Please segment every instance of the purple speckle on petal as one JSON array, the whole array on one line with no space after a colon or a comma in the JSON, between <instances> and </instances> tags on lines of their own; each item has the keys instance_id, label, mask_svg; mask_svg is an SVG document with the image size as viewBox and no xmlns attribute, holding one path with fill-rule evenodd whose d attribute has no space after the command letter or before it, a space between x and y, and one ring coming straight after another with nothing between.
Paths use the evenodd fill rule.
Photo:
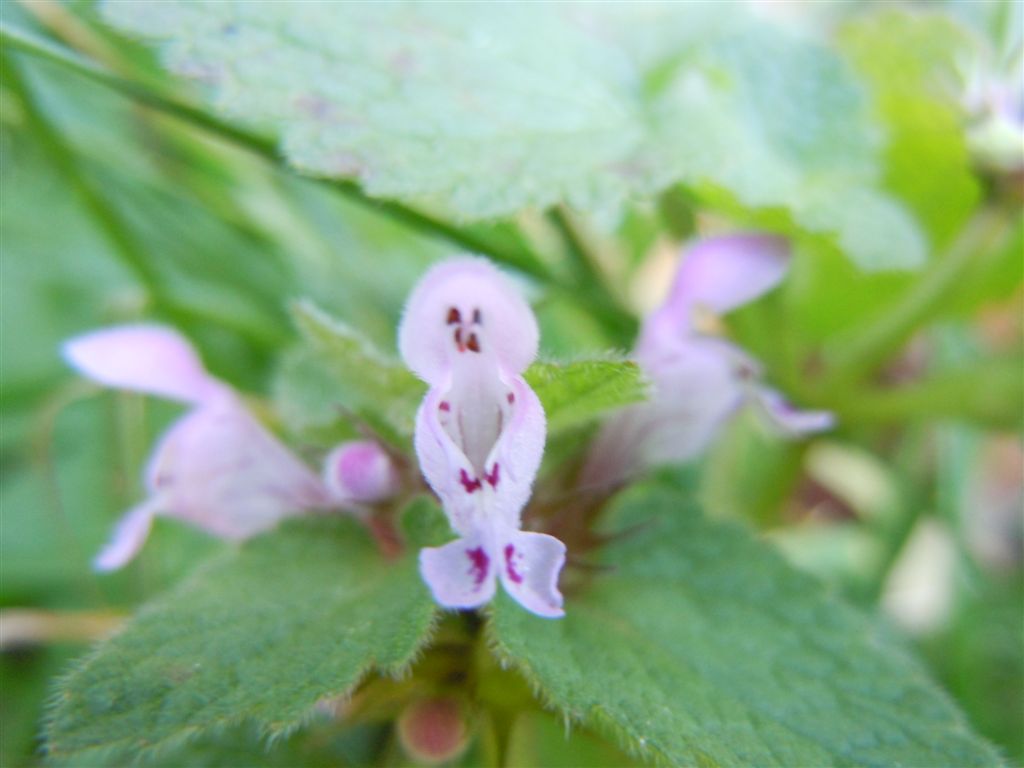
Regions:
<instances>
[{"instance_id":1,"label":"purple speckle on petal","mask_svg":"<svg viewBox=\"0 0 1024 768\"><path fill-rule=\"evenodd\" d=\"M487 575L489 567L489 558L482 547L475 548L466 550L466 554L469 559L471 564L469 572L472 576L476 586L480 586L483 582Z\"/></svg>"},{"instance_id":2,"label":"purple speckle on petal","mask_svg":"<svg viewBox=\"0 0 1024 768\"><path fill-rule=\"evenodd\" d=\"M459 480L467 494L471 494L476 491L481 489L482 485L479 479L470 477L465 469L461 469L460 472Z\"/></svg>"},{"instance_id":3,"label":"purple speckle on petal","mask_svg":"<svg viewBox=\"0 0 1024 768\"><path fill-rule=\"evenodd\" d=\"M497 487L499 480L499 464L495 462L490 473L485 472L485 479L493 488Z\"/></svg>"},{"instance_id":4,"label":"purple speckle on petal","mask_svg":"<svg viewBox=\"0 0 1024 768\"><path fill-rule=\"evenodd\" d=\"M523 580L523 576L516 569L514 559L516 552L514 545L509 544L504 547L504 553L507 573L512 582L517 584L521 584Z\"/></svg>"}]
</instances>

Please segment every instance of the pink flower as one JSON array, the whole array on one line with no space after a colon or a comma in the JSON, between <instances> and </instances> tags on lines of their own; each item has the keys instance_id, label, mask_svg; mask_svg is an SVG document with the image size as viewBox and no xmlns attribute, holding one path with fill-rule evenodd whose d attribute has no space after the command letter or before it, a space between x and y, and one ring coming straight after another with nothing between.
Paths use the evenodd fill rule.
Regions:
<instances>
[{"instance_id":1,"label":"pink flower","mask_svg":"<svg viewBox=\"0 0 1024 768\"><path fill-rule=\"evenodd\" d=\"M146 473L147 499L127 513L118 524L111 540L94 560L94 567L102 572L120 568L133 558L143 545L156 515L178 518L224 539L239 540L272 528L283 518L308 510L333 507L337 502L319 478L252 416L233 389L208 374L188 341L170 329L149 325L113 327L76 337L65 344L63 352L68 363L85 376L104 385L167 397L190 404L191 410L168 429L152 455Z\"/></svg>"},{"instance_id":2,"label":"pink flower","mask_svg":"<svg viewBox=\"0 0 1024 768\"><path fill-rule=\"evenodd\" d=\"M708 238L685 252L667 301L645 320L634 354L652 382L651 400L624 409L602 429L585 466L580 481L586 487L610 487L651 466L694 459L706 449L728 418L746 402L755 406L773 428L788 436L797 436L830 428L835 421L830 413L821 411L804 412L793 409L779 393L761 384L761 366L742 349L720 338L702 334L696 323L700 311L724 314L755 299L780 283L788 267L789 249L785 240L776 237L750 234Z\"/></svg>"},{"instance_id":3,"label":"pink flower","mask_svg":"<svg viewBox=\"0 0 1024 768\"><path fill-rule=\"evenodd\" d=\"M556 584L565 556L565 546L553 536L521 531L521 511L528 499L543 453L546 431L545 415L540 402L521 375L537 354L538 328L530 308L506 278L484 259L458 258L436 265L423 277L409 298L399 331L399 347L406 364L431 387L418 410L414 443L424 477L438 495L459 539L441 547L421 550L420 571L438 603L449 608L474 608L492 599L498 580L523 607L543 617L562 617L562 598Z\"/></svg>"}]
</instances>

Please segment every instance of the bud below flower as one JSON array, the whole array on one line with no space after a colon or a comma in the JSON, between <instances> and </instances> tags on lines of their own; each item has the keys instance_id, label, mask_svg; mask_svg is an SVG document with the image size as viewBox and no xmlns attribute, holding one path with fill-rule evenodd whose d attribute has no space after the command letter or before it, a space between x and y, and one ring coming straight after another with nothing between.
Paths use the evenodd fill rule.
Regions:
<instances>
[{"instance_id":1,"label":"bud below flower","mask_svg":"<svg viewBox=\"0 0 1024 768\"><path fill-rule=\"evenodd\" d=\"M468 745L468 732L465 708L457 699L449 697L437 697L416 702L405 709L398 721L398 731L400 742L408 755L421 764L436 765L449 761L458 756Z\"/></svg>"}]
</instances>

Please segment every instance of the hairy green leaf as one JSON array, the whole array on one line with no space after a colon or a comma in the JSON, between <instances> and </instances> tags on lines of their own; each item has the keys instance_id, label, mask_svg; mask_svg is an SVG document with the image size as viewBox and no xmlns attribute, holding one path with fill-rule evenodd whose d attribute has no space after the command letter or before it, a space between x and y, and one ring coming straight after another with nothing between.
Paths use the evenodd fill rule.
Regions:
<instances>
[{"instance_id":1,"label":"hairy green leaf","mask_svg":"<svg viewBox=\"0 0 1024 768\"><path fill-rule=\"evenodd\" d=\"M326 427L347 414L357 415L382 433L382 437L397 442L405 441L412 433L415 413L426 387L400 362L381 353L359 332L334 319L308 302L300 302L294 306L293 315L307 346L306 350L296 356L286 368L287 379L279 390L287 403L285 412L296 417L297 425Z\"/></svg>"},{"instance_id":2,"label":"hairy green leaf","mask_svg":"<svg viewBox=\"0 0 1024 768\"><path fill-rule=\"evenodd\" d=\"M872 269L913 266L924 256L922 238L902 208L876 188L879 143L856 81L828 49L718 4L568 4L277 3L111 2L105 5L107 19L124 30L168 41L164 56L171 69L209 84L221 111L281 133L286 156L300 169L322 176L356 178L369 194L431 204L467 220L498 216L564 202L584 211L615 211L627 197L652 194L677 182L726 189L746 206L762 209L786 208L801 228L833 237L860 265Z\"/></svg>"},{"instance_id":3,"label":"hairy green leaf","mask_svg":"<svg viewBox=\"0 0 1024 768\"><path fill-rule=\"evenodd\" d=\"M616 528L633 527L603 553L600 562L609 568L581 592L567 594L565 619L552 621L531 616L502 595L494 608L491 635L498 654L525 674L551 703L570 717L617 731L624 745L668 765L737 766L850 765L999 765L996 752L970 732L962 716L895 639L737 527L706 521L677 490L649 486L633 489L617 504L611 522Z\"/></svg>"},{"instance_id":4,"label":"hairy green leaf","mask_svg":"<svg viewBox=\"0 0 1024 768\"><path fill-rule=\"evenodd\" d=\"M286 733L310 716L318 700L346 694L372 668L392 675L406 668L429 633L435 612L411 554L397 561L384 560L363 528L347 517L297 519L209 564L179 588L148 607L65 678L59 688L47 729L49 754L81 764L113 754L157 754L200 734L251 721L270 734Z\"/></svg>"},{"instance_id":5,"label":"hairy green leaf","mask_svg":"<svg viewBox=\"0 0 1024 768\"><path fill-rule=\"evenodd\" d=\"M609 411L644 399L647 385L642 372L635 362L617 360L583 360L562 364L543 362L533 364L525 373L525 378L541 400L547 416L549 434L555 434L590 422L604 415Z\"/></svg>"}]
</instances>

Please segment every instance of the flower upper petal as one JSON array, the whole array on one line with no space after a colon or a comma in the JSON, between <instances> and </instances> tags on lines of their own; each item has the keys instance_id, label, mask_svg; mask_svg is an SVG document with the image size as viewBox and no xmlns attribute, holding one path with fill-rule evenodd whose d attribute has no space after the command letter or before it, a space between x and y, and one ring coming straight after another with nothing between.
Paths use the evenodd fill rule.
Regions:
<instances>
[{"instance_id":1,"label":"flower upper petal","mask_svg":"<svg viewBox=\"0 0 1024 768\"><path fill-rule=\"evenodd\" d=\"M646 319L638 347L642 349L691 332L695 308L703 307L717 314L723 314L749 302L776 286L783 278L788 267L790 249L785 238L761 234L736 234L705 239L692 246L684 253L668 298L663 305Z\"/></svg>"},{"instance_id":2,"label":"flower upper petal","mask_svg":"<svg viewBox=\"0 0 1024 768\"><path fill-rule=\"evenodd\" d=\"M192 403L199 403L215 396L224 386L207 373L192 345L176 331L158 325L127 325L91 332L71 339L63 345L63 355L69 364L84 376L107 386L127 389Z\"/></svg>"},{"instance_id":3,"label":"flower upper petal","mask_svg":"<svg viewBox=\"0 0 1024 768\"><path fill-rule=\"evenodd\" d=\"M478 258L457 258L437 264L420 280L407 302L399 330L399 347L404 362L423 380L433 385L442 384L450 370L456 350L453 341L455 332L466 331L462 341L468 344L474 323L481 323L486 329L488 344L502 373L509 376L521 373L536 356L538 337L536 321L527 303L504 275L486 260Z\"/></svg>"}]
</instances>

